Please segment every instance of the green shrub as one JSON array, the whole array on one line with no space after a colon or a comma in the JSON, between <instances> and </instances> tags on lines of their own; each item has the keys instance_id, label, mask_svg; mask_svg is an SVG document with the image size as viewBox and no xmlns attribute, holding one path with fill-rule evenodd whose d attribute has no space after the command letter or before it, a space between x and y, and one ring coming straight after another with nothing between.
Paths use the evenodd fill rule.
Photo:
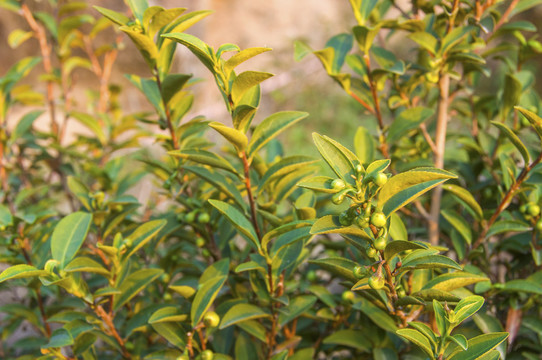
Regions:
<instances>
[{"instance_id":1,"label":"green shrub","mask_svg":"<svg viewBox=\"0 0 542 360\"><path fill-rule=\"evenodd\" d=\"M50 2L54 13L31 12L25 3L3 0L0 6L24 17L29 28L14 30L7 39L12 47L33 40L41 56L21 59L0 80L0 260L10 266L0 274L2 339L0 357L7 359L366 359L537 359L541 351L542 258L540 200L542 188L540 99L533 87L535 78L529 62L542 48L535 35L536 27L528 21L509 21L511 17L532 8L538 1L413 2L408 12L392 1L350 0L357 25L349 32L332 37L323 50L313 51L308 44L296 43L296 59L312 53L322 62L325 70L364 111L351 149L324 135L313 133L314 143L324 161L290 153L276 138L309 115L293 110L259 116L260 84L273 75L263 71L238 71L237 66L271 49L224 44L215 49L186 31L210 12L149 7L146 0L127 0L132 17L104 8L87 9L86 2ZM171 72L176 46L186 46L213 75L231 119L231 125L209 121L199 116L187 119L194 98L189 86L197 81L190 75ZM145 96L155 111L125 115L119 101L120 88L109 81L121 40L110 27L132 40L148 66L148 77L126 76ZM96 75L98 87L88 92L85 104L75 104L72 91L76 73L85 69ZM142 204L129 192L149 176L155 181L148 204ZM39 67L46 92L42 94L20 80ZM223 152L216 152L204 132L217 132L227 145ZM67 138L67 123L83 125L89 132ZM41 114L48 117L51 126L45 132L32 125ZM151 138L163 151L151 152L140 144L140 139ZM387 43L408 42L408 53L402 55ZM104 30L113 43L98 46ZM14 107L25 108L22 118L13 119ZM7 297L25 293L10 304ZM391 9L402 14L390 18Z\"/></svg>"}]
</instances>

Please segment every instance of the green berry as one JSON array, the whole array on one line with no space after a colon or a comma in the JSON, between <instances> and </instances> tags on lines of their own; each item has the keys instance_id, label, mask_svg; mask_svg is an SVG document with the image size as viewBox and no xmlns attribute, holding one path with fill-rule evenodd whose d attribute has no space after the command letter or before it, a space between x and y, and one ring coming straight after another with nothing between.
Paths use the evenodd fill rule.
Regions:
<instances>
[{"instance_id":1,"label":"green berry","mask_svg":"<svg viewBox=\"0 0 542 360\"><path fill-rule=\"evenodd\" d=\"M356 164L355 169L358 174L361 174L364 170L362 165L360 164Z\"/></svg>"},{"instance_id":2,"label":"green berry","mask_svg":"<svg viewBox=\"0 0 542 360\"><path fill-rule=\"evenodd\" d=\"M537 231L542 233L542 220L540 220L536 223L535 227Z\"/></svg>"},{"instance_id":3,"label":"green berry","mask_svg":"<svg viewBox=\"0 0 542 360\"><path fill-rule=\"evenodd\" d=\"M354 266L353 272L354 276L359 279L363 278L367 273L366 269L364 267L360 266L356 266L355 268Z\"/></svg>"},{"instance_id":4,"label":"green berry","mask_svg":"<svg viewBox=\"0 0 542 360\"><path fill-rule=\"evenodd\" d=\"M352 291L348 290L347 290L342 293L342 300L346 302L351 302L355 299L355 295Z\"/></svg>"},{"instance_id":5,"label":"green berry","mask_svg":"<svg viewBox=\"0 0 542 360\"><path fill-rule=\"evenodd\" d=\"M168 301L172 300L172 295L169 293L164 293L163 298L163 300Z\"/></svg>"},{"instance_id":6,"label":"green berry","mask_svg":"<svg viewBox=\"0 0 542 360\"><path fill-rule=\"evenodd\" d=\"M376 250L384 250L387 244L387 241L385 237L381 236L374 240L373 244Z\"/></svg>"},{"instance_id":7,"label":"green berry","mask_svg":"<svg viewBox=\"0 0 542 360\"><path fill-rule=\"evenodd\" d=\"M360 215L355 220L357 225L362 229L364 229L368 227L370 219L369 217L365 217L364 215Z\"/></svg>"},{"instance_id":8,"label":"green berry","mask_svg":"<svg viewBox=\"0 0 542 360\"><path fill-rule=\"evenodd\" d=\"M388 179L388 177L383 173L378 173L374 178L373 182L378 186L380 187L387 183Z\"/></svg>"},{"instance_id":9,"label":"green berry","mask_svg":"<svg viewBox=\"0 0 542 360\"><path fill-rule=\"evenodd\" d=\"M524 204L519 207L519 211L524 214L525 213L527 212L528 205L526 204Z\"/></svg>"},{"instance_id":10,"label":"green berry","mask_svg":"<svg viewBox=\"0 0 542 360\"><path fill-rule=\"evenodd\" d=\"M203 319L203 322L206 327L211 328L217 327L220 321L220 317L219 316L216 312L212 311L206 313Z\"/></svg>"},{"instance_id":11,"label":"green berry","mask_svg":"<svg viewBox=\"0 0 542 360\"><path fill-rule=\"evenodd\" d=\"M401 298L407 295L406 294L406 293L404 289L399 289L397 292L398 297Z\"/></svg>"},{"instance_id":12,"label":"green berry","mask_svg":"<svg viewBox=\"0 0 542 360\"><path fill-rule=\"evenodd\" d=\"M339 221L341 225L346 226L350 226L352 223L352 219L346 210L339 215Z\"/></svg>"},{"instance_id":13,"label":"green berry","mask_svg":"<svg viewBox=\"0 0 542 360\"><path fill-rule=\"evenodd\" d=\"M342 203L344 201L345 195L343 192L339 192L339 193L334 194L331 199L331 201L334 203L332 204L338 205Z\"/></svg>"},{"instance_id":14,"label":"green berry","mask_svg":"<svg viewBox=\"0 0 542 360\"><path fill-rule=\"evenodd\" d=\"M135 347L133 342L126 342L125 345L126 350L131 351L133 351Z\"/></svg>"},{"instance_id":15,"label":"green berry","mask_svg":"<svg viewBox=\"0 0 542 360\"><path fill-rule=\"evenodd\" d=\"M375 290L378 290L383 288L385 283L385 281L383 277L375 274L374 275L370 277L368 283L371 288Z\"/></svg>"},{"instance_id":16,"label":"green berry","mask_svg":"<svg viewBox=\"0 0 542 360\"><path fill-rule=\"evenodd\" d=\"M308 271L306 276L307 280L311 282L315 282L317 279L317 275L315 271L313 270L309 270L311 271Z\"/></svg>"},{"instance_id":17,"label":"green berry","mask_svg":"<svg viewBox=\"0 0 542 360\"><path fill-rule=\"evenodd\" d=\"M377 250L373 248L369 248L371 249L367 250L367 255L368 257L373 258L377 255Z\"/></svg>"},{"instance_id":18,"label":"green berry","mask_svg":"<svg viewBox=\"0 0 542 360\"><path fill-rule=\"evenodd\" d=\"M202 360L212 360L214 357L214 353L210 350L204 350L200 355Z\"/></svg>"},{"instance_id":19,"label":"green berry","mask_svg":"<svg viewBox=\"0 0 542 360\"><path fill-rule=\"evenodd\" d=\"M528 206L527 211L531 216L538 216L540 213L540 206L535 204L532 204Z\"/></svg>"},{"instance_id":20,"label":"green berry","mask_svg":"<svg viewBox=\"0 0 542 360\"><path fill-rule=\"evenodd\" d=\"M186 215L184 220L188 223L193 223L196 217L196 211L192 211L187 214Z\"/></svg>"},{"instance_id":21,"label":"green berry","mask_svg":"<svg viewBox=\"0 0 542 360\"><path fill-rule=\"evenodd\" d=\"M210 220L210 215L206 212L201 212L197 218L197 221L201 224L207 224Z\"/></svg>"},{"instance_id":22,"label":"green berry","mask_svg":"<svg viewBox=\"0 0 542 360\"><path fill-rule=\"evenodd\" d=\"M209 250L208 249L204 249L202 250L202 254L204 257L208 257L207 258L211 256L211 254Z\"/></svg>"},{"instance_id":23,"label":"green berry","mask_svg":"<svg viewBox=\"0 0 542 360\"><path fill-rule=\"evenodd\" d=\"M133 242L130 238L126 238L123 242L124 245L128 248L132 247L133 246Z\"/></svg>"},{"instance_id":24,"label":"green berry","mask_svg":"<svg viewBox=\"0 0 542 360\"><path fill-rule=\"evenodd\" d=\"M343 190L346 186L346 183L341 179L339 178L332 180L331 185L332 189L336 190L337 191Z\"/></svg>"},{"instance_id":25,"label":"green berry","mask_svg":"<svg viewBox=\"0 0 542 360\"><path fill-rule=\"evenodd\" d=\"M166 273L165 273L160 276L160 280L164 283L169 283L169 282L171 279L170 275Z\"/></svg>"},{"instance_id":26,"label":"green berry","mask_svg":"<svg viewBox=\"0 0 542 360\"><path fill-rule=\"evenodd\" d=\"M376 227L381 228L385 226L386 226L387 222L386 217L383 212L377 212L373 213L370 220L371 224L375 226Z\"/></svg>"},{"instance_id":27,"label":"green berry","mask_svg":"<svg viewBox=\"0 0 542 360\"><path fill-rule=\"evenodd\" d=\"M196 246L200 248L204 247L206 244L206 242L204 238L200 237L199 236L196 240Z\"/></svg>"}]
</instances>

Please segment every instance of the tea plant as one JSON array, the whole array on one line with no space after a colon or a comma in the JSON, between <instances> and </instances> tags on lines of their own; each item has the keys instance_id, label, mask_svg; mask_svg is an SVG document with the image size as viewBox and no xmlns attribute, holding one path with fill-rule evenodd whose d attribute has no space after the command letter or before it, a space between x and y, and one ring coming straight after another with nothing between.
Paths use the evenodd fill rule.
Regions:
<instances>
[{"instance_id":1,"label":"tea plant","mask_svg":"<svg viewBox=\"0 0 542 360\"><path fill-rule=\"evenodd\" d=\"M23 59L0 79L1 139L0 153L2 261L11 265L0 274L1 291L14 296L24 291L24 297L2 306L2 359L309 359L313 358L398 359L461 359L536 358L541 351L540 286L540 168L542 127L529 61L541 48L536 38L524 35L537 29L531 22L508 20L537 2L524 0L505 5L494 2L413 2L410 10L391 20L386 14L398 3L350 0L357 23L352 33L333 36L324 50L314 51L332 78L366 110L351 149L324 135L313 133L314 143L327 167L304 155L289 155L277 137L309 115L301 111L286 111L260 116L260 83L274 75L259 71L239 71L238 66L270 50L225 44L215 48L185 31L211 13L148 5L147 0L127 0L130 15L98 6L88 10L85 2L49 1L54 14L30 11L26 3L4 0L0 6L24 17L29 29L15 29L8 38L11 46L38 40L46 95L20 83L40 62L40 57ZM176 46L186 46L211 73L232 123L224 124L191 115L193 75L171 72ZM155 111L124 115L119 100L120 87L109 81L123 34L136 46L148 68L147 76L125 75L142 93ZM76 72L90 70L97 78L97 90L89 92L84 106L75 101ZM417 53L415 61L378 46L406 35ZM11 117L13 106L44 108L49 115L50 131L39 131L33 124L43 111L30 111L16 121ZM149 203L142 204L130 194L144 176L154 178ZM498 91L486 92L499 65L507 69ZM218 132L226 145L219 153L207 138L206 131ZM89 130L70 139L67 124L75 120ZM138 141L142 137L154 139L162 151L147 151ZM297 58L313 51L305 44L297 43ZM355 40L361 52L350 54ZM453 132L446 128L452 118Z\"/></svg>"}]
</instances>

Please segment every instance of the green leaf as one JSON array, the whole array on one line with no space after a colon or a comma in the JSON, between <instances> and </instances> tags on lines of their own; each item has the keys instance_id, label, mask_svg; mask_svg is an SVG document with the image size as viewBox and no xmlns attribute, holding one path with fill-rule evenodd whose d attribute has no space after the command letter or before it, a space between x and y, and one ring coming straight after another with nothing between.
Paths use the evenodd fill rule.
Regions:
<instances>
[{"instance_id":1,"label":"green leaf","mask_svg":"<svg viewBox=\"0 0 542 360\"><path fill-rule=\"evenodd\" d=\"M402 266L399 270L399 272L410 270L419 269L449 268L458 270L462 270L461 266L451 259L445 256L441 255L428 255L410 259L405 256Z\"/></svg>"},{"instance_id":2,"label":"green leaf","mask_svg":"<svg viewBox=\"0 0 542 360\"><path fill-rule=\"evenodd\" d=\"M92 219L92 214L81 212L76 212L68 215L58 222L51 236L51 250L53 258L59 262L59 269L63 269L66 264L73 259L85 240L89 230Z\"/></svg>"},{"instance_id":3,"label":"green leaf","mask_svg":"<svg viewBox=\"0 0 542 360\"><path fill-rule=\"evenodd\" d=\"M259 240L255 230L251 222L247 219L245 215L239 211L236 207L222 201L211 199L210 198L209 203L225 216L235 227L238 231L246 237L255 248L259 250L261 249Z\"/></svg>"},{"instance_id":4,"label":"green leaf","mask_svg":"<svg viewBox=\"0 0 542 360\"><path fill-rule=\"evenodd\" d=\"M354 138L354 150L357 157L363 165L369 164L374 160L376 152L376 144L373 137L365 128L361 126L357 128Z\"/></svg>"},{"instance_id":5,"label":"green leaf","mask_svg":"<svg viewBox=\"0 0 542 360\"><path fill-rule=\"evenodd\" d=\"M217 172L213 172L203 167L197 166L186 166L185 164L184 169L190 172L205 180L211 184L218 189L222 193L226 195L237 203L240 208L244 208L245 202L238 189L230 182L223 176Z\"/></svg>"},{"instance_id":6,"label":"green leaf","mask_svg":"<svg viewBox=\"0 0 542 360\"><path fill-rule=\"evenodd\" d=\"M48 343L40 348L43 348L41 349L60 348L74 344L74 340L71 335L67 330L63 328L59 328L54 331L51 336Z\"/></svg>"},{"instance_id":7,"label":"green leaf","mask_svg":"<svg viewBox=\"0 0 542 360\"><path fill-rule=\"evenodd\" d=\"M233 82L231 90L231 98L234 104L239 104L245 93L250 89L255 86L256 86L265 80L273 76L273 74L263 72L251 71L245 71L237 76Z\"/></svg>"},{"instance_id":8,"label":"green leaf","mask_svg":"<svg viewBox=\"0 0 542 360\"><path fill-rule=\"evenodd\" d=\"M254 106L246 104L236 105L232 117L232 121L235 128L245 133L248 131L249 127L254 116L257 110L257 106ZM247 99L248 96L253 100L257 99L259 104L260 91L260 87L258 86L246 94L243 99Z\"/></svg>"},{"instance_id":9,"label":"green leaf","mask_svg":"<svg viewBox=\"0 0 542 360\"><path fill-rule=\"evenodd\" d=\"M147 243L166 225L167 221L165 220L154 220L141 225L126 238L132 240L132 246L123 258L124 262Z\"/></svg>"},{"instance_id":10,"label":"green leaf","mask_svg":"<svg viewBox=\"0 0 542 360\"><path fill-rule=\"evenodd\" d=\"M435 357L431 345L429 341L423 334L416 330L412 329L400 329L396 331L396 334L406 339L416 345L424 351L431 359L435 359Z\"/></svg>"},{"instance_id":11,"label":"green leaf","mask_svg":"<svg viewBox=\"0 0 542 360\"><path fill-rule=\"evenodd\" d=\"M354 185L355 181L351 176L357 176L354 162L360 163L356 156L349 150L337 142L330 138L313 132L313 140L317 147L319 152L326 162L336 175L342 179L347 183Z\"/></svg>"},{"instance_id":12,"label":"green leaf","mask_svg":"<svg viewBox=\"0 0 542 360\"><path fill-rule=\"evenodd\" d=\"M460 323L462 322L474 314L483 306L484 302L484 298L480 296L473 295L463 299L456 305L455 309L455 313L453 317L455 323Z\"/></svg>"},{"instance_id":13,"label":"green leaf","mask_svg":"<svg viewBox=\"0 0 542 360\"><path fill-rule=\"evenodd\" d=\"M352 348L362 351L368 352L373 347L369 340L364 332L365 331L357 330L345 329L347 330L339 330L328 336L322 341L323 344L336 345L346 346Z\"/></svg>"},{"instance_id":14,"label":"green leaf","mask_svg":"<svg viewBox=\"0 0 542 360\"><path fill-rule=\"evenodd\" d=\"M163 269L141 269L131 274L122 281L118 288L121 293L120 295L114 297L113 306L113 310L116 311L129 301L149 285L155 280L163 273Z\"/></svg>"},{"instance_id":15,"label":"green leaf","mask_svg":"<svg viewBox=\"0 0 542 360\"><path fill-rule=\"evenodd\" d=\"M529 225L522 221L514 220L502 220L494 223L490 228L486 235L486 238L499 234L509 232L525 232L533 230Z\"/></svg>"},{"instance_id":16,"label":"green leaf","mask_svg":"<svg viewBox=\"0 0 542 360\"><path fill-rule=\"evenodd\" d=\"M126 75L126 78L140 90L154 107L158 112L162 118L166 117L159 88L155 80L153 79L147 79L134 75Z\"/></svg>"},{"instance_id":17,"label":"green leaf","mask_svg":"<svg viewBox=\"0 0 542 360\"><path fill-rule=\"evenodd\" d=\"M209 272L203 274L200 280L200 286L193 300L190 315L192 328L194 327L200 322L204 315L212 304L226 280L229 266L229 259L225 259L221 262L211 265ZM228 265L224 271L222 264ZM215 274L211 278L210 274Z\"/></svg>"},{"instance_id":18,"label":"green leaf","mask_svg":"<svg viewBox=\"0 0 542 360\"><path fill-rule=\"evenodd\" d=\"M542 285L536 282L528 280L521 279L512 280L507 282L502 286L502 290L505 291L530 293L535 294L542 295Z\"/></svg>"},{"instance_id":19,"label":"green leaf","mask_svg":"<svg viewBox=\"0 0 542 360\"><path fill-rule=\"evenodd\" d=\"M526 109L520 107L518 106L513 107L522 114L531 124L541 139L542 139L542 118L541 118L536 114Z\"/></svg>"},{"instance_id":20,"label":"green leaf","mask_svg":"<svg viewBox=\"0 0 542 360\"><path fill-rule=\"evenodd\" d=\"M282 308L278 318L278 322L281 327L298 317L307 311L315 304L317 300L316 296L310 295L300 295L290 300L289 304Z\"/></svg>"},{"instance_id":21,"label":"green leaf","mask_svg":"<svg viewBox=\"0 0 542 360\"><path fill-rule=\"evenodd\" d=\"M106 143L107 139L102 127L101 127L96 118L88 114L83 113L79 112L70 112L70 116L77 120L78 122L89 129L98 139L102 145Z\"/></svg>"},{"instance_id":22,"label":"green leaf","mask_svg":"<svg viewBox=\"0 0 542 360\"><path fill-rule=\"evenodd\" d=\"M506 74L503 88L502 103L502 119L504 120L515 105L517 105L521 96L523 87L521 83L514 75L510 74ZM516 143L512 140L514 144L517 147Z\"/></svg>"},{"instance_id":23,"label":"green leaf","mask_svg":"<svg viewBox=\"0 0 542 360\"><path fill-rule=\"evenodd\" d=\"M168 151L168 154L174 156L189 160L200 164L207 165L212 167L226 170L234 174L239 175L237 171L230 163L230 162L214 152L210 152L202 149L185 149L181 150Z\"/></svg>"},{"instance_id":24,"label":"green leaf","mask_svg":"<svg viewBox=\"0 0 542 360\"><path fill-rule=\"evenodd\" d=\"M309 165L313 164L318 161L306 156L290 156L282 159L270 167L268 169L262 177L259 183L259 192L263 191L265 187L268 183L281 178L299 169L305 168Z\"/></svg>"},{"instance_id":25,"label":"green leaf","mask_svg":"<svg viewBox=\"0 0 542 360\"><path fill-rule=\"evenodd\" d=\"M422 48L423 48L428 51L432 54L435 55L437 51L438 44L438 40L431 34L426 32L414 32L408 36L411 40L415 41Z\"/></svg>"},{"instance_id":26,"label":"green leaf","mask_svg":"<svg viewBox=\"0 0 542 360\"><path fill-rule=\"evenodd\" d=\"M363 53L368 54L376 36L380 30L379 26L371 28L361 25L353 27L353 32L360 49Z\"/></svg>"},{"instance_id":27,"label":"green leaf","mask_svg":"<svg viewBox=\"0 0 542 360\"><path fill-rule=\"evenodd\" d=\"M435 300L439 301L456 302L460 300L458 297L446 291L434 289L422 289L424 290L416 291L410 295L414 297L428 302Z\"/></svg>"},{"instance_id":28,"label":"green leaf","mask_svg":"<svg viewBox=\"0 0 542 360\"><path fill-rule=\"evenodd\" d=\"M265 52L272 50L271 48L258 47L251 48L245 49L230 57L224 64L224 72L228 77L231 72L234 69L239 65L253 57Z\"/></svg>"},{"instance_id":29,"label":"green leaf","mask_svg":"<svg viewBox=\"0 0 542 360\"><path fill-rule=\"evenodd\" d=\"M398 329L394 319L385 311L365 298L361 298L358 302L354 303L353 308L357 309L363 312L366 316L370 318L373 323L385 331L396 332Z\"/></svg>"},{"instance_id":30,"label":"green leaf","mask_svg":"<svg viewBox=\"0 0 542 360\"><path fill-rule=\"evenodd\" d=\"M153 324L171 322L182 322L188 319L188 315L180 313L180 308L173 306L168 306L160 309L153 313L148 320L148 324Z\"/></svg>"},{"instance_id":31,"label":"green leaf","mask_svg":"<svg viewBox=\"0 0 542 360\"><path fill-rule=\"evenodd\" d=\"M448 336L447 339L453 342L459 346L464 350L467 350L468 346L468 342L466 337L464 335L460 334L454 334L456 335Z\"/></svg>"},{"instance_id":32,"label":"green leaf","mask_svg":"<svg viewBox=\"0 0 542 360\"><path fill-rule=\"evenodd\" d=\"M42 276L46 276L50 273L44 270L40 270L33 266L28 265L24 264L20 264L9 267L3 271L0 275L0 283L1 283L7 280L11 280L15 279L33 277Z\"/></svg>"},{"instance_id":33,"label":"green leaf","mask_svg":"<svg viewBox=\"0 0 542 360\"><path fill-rule=\"evenodd\" d=\"M208 45L198 38L192 35L184 33L178 32L168 33L162 35L162 37L175 41L182 44L188 48L213 74L215 73L214 66L215 63L213 55L212 50Z\"/></svg>"},{"instance_id":34,"label":"green leaf","mask_svg":"<svg viewBox=\"0 0 542 360\"><path fill-rule=\"evenodd\" d=\"M450 273L445 273L438 276L432 279L426 284L424 285L423 289L436 289L446 291L450 291L473 284L484 281L490 281L487 277L479 275L469 273L461 271Z\"/></svg>"},{"instance_id":35,"label":"green leaf","mask_svg":"<svg viewBox=\"0 0 542 360\"><path fill-rule=\"evenodd\" d=\"M314 176L302 181L297 184L297 186L304 188L310 189L316 191L327 193L335 193L338 191L331 187L331 184L334 179L330 177L324 176Z\"/></svg>"},{"instance_id":36,"label":"green leaf","mask_svg":"<svg viewBox=\"0 0 542 360\"><path fill-rule=\"evenodd\" d=\"M246 136L242 131L229 127L217 122L212 122L208 125L218 132L235 147L238 153L244 151L248 144L248 140Z\"/></svg>"},{"instance_id":37,"label":"green leaf","mask_svg":"<svg viewBox=\"0 0 542 360\"><path fill-rule=\"evenodd\" d=\"M37 110L28 113L23 116L19 121L16 126L13 130L10 137L10 142L14 143L16 141L30 130L33 123L43 112L42 110Z\"/></svg>"},{"instance_id":38,"label":"green leaf","mask_svg":"<svg viewBox=\"0 0 542 360\"><path fill-rule=\"evenodd\" d=\"M447 210L441 210L441 215L451 224L453 228L457 230L458 232L469 245L472 243L472 232L471 227L467 221L462 217L458 215L455 211Z\"/></svg>"},{"instance_id":39,"label":"green leaf","mask_svg":"<svg viewBox=\"0 0 542 360\"><path fill-rule=\"evenodd\" d=\"M326 48L331 47L334 51L330 69L332 74L338 74L340 71L345 61L346 56L352 48L353 44L353 38L351 34L344 33L336 35L329 39L325 45Z\"/></svg>"},{"instance_id":40,"label":"green leaf","mask_svg":"<svg viewBox=\"0 0 542 360\"><path fill-rule=\"evenodd\" d=\"M293 221L278 227L269 231L262 237L261 246L267 252L267 247L269 242L274 238L291 231L297 229L303 228L305 227L312 226L312 221L299 220Z\"/></svg>"},{"instance_id":41,"label":"green leaf","mask_svg":"<svg viewBox=\"0 0 542 360\"><path fill-rule=\"evenodd\" d=\"M419 168L401 173L391 177L387 183L383 185L379 193L378 200L378 207L381 208L385 215L388 216L395 211L403 207L423 194L433 188L450 179L456 178L456 176L446 171L434 168Z\"/></svg>"},{"instance_id":42,"label":"green leaf","mask_svg":"<svg viewBox=\"0 0 542 360\"><path fill-rule=\"evenodd\" d=\"M265 317L270 317L270 315L259 307L251 304L246 304L243 303L235 305L229 309L223 317L220 324L219 328L222 329L235 324L249 320Z\"/></svg>"},{"instance_id":43,"label":"green leaf","mask_svg":"<svg viewBox=\"0 0 542 360\"><path fill-rule=\"evenodd\" d=\"M463 38L476 28L470 25L468 26L463 26L457 27L447 34L442 41L441 47L439 51L440 54L443 55L447 53L450 50L457 44L462 41Z\"/></svg>"},{"instance_id":44,"label":"green leaf","mask_svg":"<svg viewBox=\"0 0 542 360\"><path fill-rule=\"evenodd\" d=\"M182 327L175 323L167 322L157 323L151 324L154 330L163 337L170 343L178 348L182 350L186 345L186 331Z\"/></svg>"},{"instance_id":45,"label":"green leaf","mask_svg":"<svg viewBox=\"0 0 542 360\"><path fill-rule=\"evenodd\" d=\"M308 116L308 113L304 112L290 111L286 111L273 114L265 119L256 127L254 131L248 147L247 154L251 157L260 149L279 134L291 126Z\"/></svg>"},{"instance_id":46,"label":"green leaf","mask_svg":"<svg viewBox=\"0 0 542 360\"><path fill-rule=\"evenodd\" d=\"M314 260L309 260L309 264L314 264L324 269L341 278L351 281L356 282L357 280L356 276L353 274L353 270L358 264L352 261L345 258L337 257L329 258Z\"/></svg>"},{"instance_id":47,"label":"green leaf","mask_svg":"<svg viewBox=\"0 0 542 360\"><path fill-rule=\"evenodd\" d=\"M95 273L100 274L106 276L110 276L110 272L102 265L96 261L88 257L76 257L68 264L64 267L64 271L69 272L82 272Z\"/></svg>"},{"instance_id":48,"label":"green leaf","mask_svg":"<svg viewBox=\"0 0 542 360\"><path fill-rule=\"evenodd\" d=\"M121 26L119 29L128 35L136 47L140 52L151 69L155 68L158 57L158 49L156 45L149 35L144 33L140 32L141 30L135 27L125 26Z\"/></svg>"},{"instance_id":49,"label":"green leaf","mask_svg":"<svg viewBox=\"0 0 542 360\"><path fill-rule=\"evenodd\" d=\"M181 90L192 77L192 75L182 74L168 74L162 82L161 87L161 93L164 103L168 104L171 99Z\"/></svg>"},{"instance_id":50,"label":"green leaf","mask_svg":"<svg viewBox=\"0 0 542 360\"><path fill-rule=\"evenodd\" d=\"M393 213L390 217L390 223L388 231L390 236L393 240L407 240L408 238L408 233L405 225L401 219L397 214L398 213Z\"/></svg>"},{"instance_id":51,"label":"green leaf","mask_svg":"<svg viewBox=\"0 0 542 360\"><path fill-rule=\"evenodd\" d=\"M143 16L145 12L149 6L147 0L127 0L127 3L132 11L135 17L141 22L143 22Z\"/></svg>"},{"instance_id":52,"label":"green leaf","mask_svg":"<svg viewBox=\"0 0 542 360\"><path fill-rule=\"evenodd\" d=\"M13 217L8 207L2 204L0 204L0 226L4 226L5 227L13 225Z\"/></svg>"},{"instance_id":53,"label":"green leaf","mask_svg":"<svg viewBox=\"0 0 542 360\"><path fill-rule=\"evenodd\" d=\"M399 253L407 250L426 249L429 247L422 243L413 242L404 240L394 240L396 241L389 242L386 246L384 253L384 259L389 262L393 257Z\"/></svg>"},{"instance_id":54,"label":"green leaf","mask_svg":"<svg viewBox=\"0 0 542 360\"><path fill-rule=\"evenodd\" d=\"M455 196L466 204L475 214L477 219L479 220L483 219L483 213L482 209L478 203L469 191L459 186L451 184L443 184L442 187L445 190L451 192Z\"/></svg>"},{"instance_id":55,"label":"green leaf","mask_svg":"<svg viewBox=\"0 0 542 360\"><path fill-rule=\"evenodd\" d=\"M408 131L418 128L420 124L424 122L430 118L434 114L434 110L429 108L418 106L420 107L409 108L401 112L393 122L390 126L387 136L386 141L391 144L396 143L401 137L405 136Z\"/></svg>"},{"instance_id":56,"label":"green leaf","mask_svg":"<svg viewBox=\"0 0 542 360\"><path fill-rule=\"evenodd\" d=\"M433 300L433 307L437 328L441 336L443 336L447 333L448 325L447 321L446 320L446 313L442 304L436 300Z\"/></svg>"},{"instance_id":57,"label":"green leaf","mask_svg":"<svg viewBox=\"0 0 542 360\"><path fill-rule=\"evenodd\" d=\"M421 322L413 321L414 322L409 322L408 324L419 332L423 334L436 349L437 345L438 340L436 335L430 327L426 324Z\"/></svg>"},{"instance_id":58,"label":"green leaf","mask_svg":"<svg viewBox=\"0 0 542 360\"><path fill-rule=\"evenodd\" d=\"M92 7L105 17L115 23L121 26L127 24L130 20L127 16L121 13L108 9L98 6L94 6Z\"/></svg>"},{"instance_id":59,"label":"green leaf","mask_svg":"<svg viewBox=\"0 0 542 360\"><path fill-rule=\"evenodd\" d=\"M480 335L468 340L468 349L463 351L464 350L460 349L449 356L449 360L469 360L478 359L487 354L496 347L508 337L508 333L498 332L494 333Z\"/></svg>"},{"instance_id":60,"label":"green leaf","mask_svg":"<svg viewBox=\"0 0 542 360\"><path fill-rule=\"evenodd\" d=\"M28 32L20 29L15 29L8 35L7 40L8 44L12 49L16 49L16 48L27 40L31 38L32 38L33 34L32 32Z\"/></svg>"},{"instance_id":61,"label":"green leaf","mask_svg":"<svg viewBox=\"0 0 542 360\"><path fill-rule=\"evenodd\" d=\"M356 225L352 225L346 227L340 224L339 220L339 216L328 215L318 219L313 225L311 229L310 233L314 235L322 234L335 233L343 234L354 235L370 240L372 239L365 231L361 229Z\"/></svg>"},{"instance_id":62,"label":"green leaf","mask_svg":"<svg viewBox=\"0 0 542 360\"><path fill-rule=\"evenodd\" d=\"M179 285L171 285L167 288L169 288L185 298L189 298L193 296L196 292L196 291L193 287L189 286Z\"/></svg>"},{"instance_id":63,"label":"green leaf","mask_svg":"<svg viewBox=\"0 0 542 360\"><path fill-rule=\"evenodd\" d=\"M504 134L512 143L521 154L526 164L530 164L530 155L527 149L523 143L515 133L509 128L505 124L495 121L491 121L491 125L492 124L500 129L502 134Z\"/></svg>"}]
</instances>

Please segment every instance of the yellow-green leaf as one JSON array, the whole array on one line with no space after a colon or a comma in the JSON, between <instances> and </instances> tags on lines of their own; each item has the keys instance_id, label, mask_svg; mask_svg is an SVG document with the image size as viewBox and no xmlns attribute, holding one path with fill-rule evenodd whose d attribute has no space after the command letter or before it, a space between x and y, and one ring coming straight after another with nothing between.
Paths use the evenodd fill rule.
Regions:
<instances>
[{"instance_id":1,"label":"yellow-green leaf","mask_svg":"<svg viewBox=\"0 0 542 360\"><path fill-rule=\"evenodd\" d=\"M53 258L59 262L59 268L63 269L66 264L74 257L86 238L89 230L92 219L92 214L81 212L75 212L64 217L56 226L51 237L51 250Z\"/></svg>"},{"instance_id":2,"label":"yellow-green leaf","mask_svg":"<svg viewBox=\"0 0 542 360\"><path fill-rule=\"evenodd\" d=\"M232 100L235 105L239 104L244 94L253 87L258 85L263 81L273 76L273 74L263 72L251 71L245 71L237 76L233 82L231 92L231 96Z\"/></svg>"},{"instance_id":3,"label":"yellow-green leaf","mask_svg":"<svg viewBox=\"0 0 542 360\"><path fill-rule=\"evenodd\" d=\"M22 278L42 276L45 276L49 274L47 271L38 269L33 266L24 264L20 264L9 267L3 271L0 275L0 283L5 282L3 281Z\"/></svg>"},{"instance_id":4,"label":"yellow-green leaf","mask_svg":"<svg viewBox=\"0 0 542 360\"><path fill-rule=\"evenodd\" d=\"M265 317L270 317L270 314L255 305L242 303L235 305L229 309L223 317L219 327L221 330L232 325L249 320Z\"/></svg>"},{"instance_id":5,"label":"yellow-green leaf","mask_svg":"<svg viewBox=\"0 0 542 360\"><path fill-rule=\"evenodd\" d=\"M246 135L241 131L234 128L229 127L217 122L212 122L208 125L218 132L235 147L238 153L244 151L248 144L248 139Z\"/></svg>"}]
</instances>

